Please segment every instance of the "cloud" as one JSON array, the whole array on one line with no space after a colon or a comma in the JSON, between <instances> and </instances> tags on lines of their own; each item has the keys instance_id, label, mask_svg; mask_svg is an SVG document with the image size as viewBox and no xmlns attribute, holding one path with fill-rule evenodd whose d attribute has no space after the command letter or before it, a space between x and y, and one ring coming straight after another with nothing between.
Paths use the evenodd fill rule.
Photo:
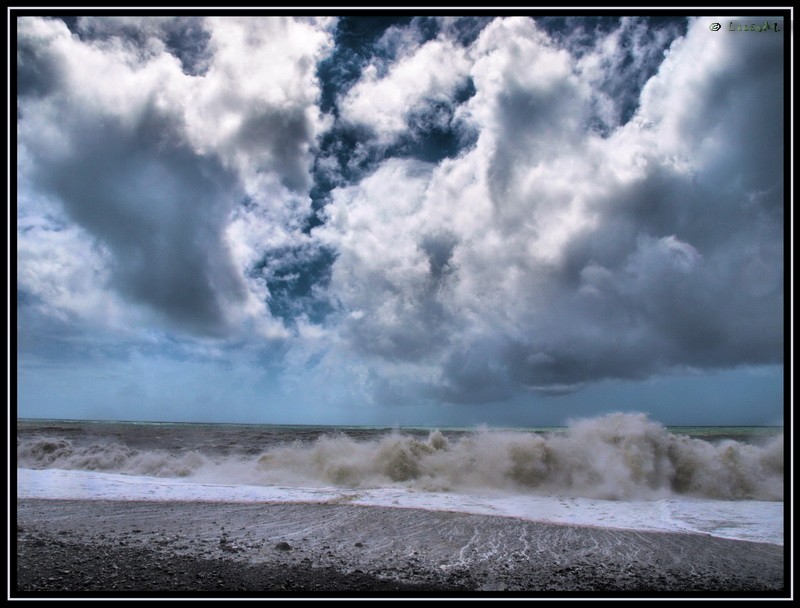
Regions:
<instances>
[{"instance_id":1,"label":"cloud","mask_svg":"<svg viewBox=\"0 0 800 608\"><path fill-rule=\"evenodd\" d=\"M20 235L17 254L26 261L18 267L18 278L21 288L18 292L18 312L38 312L40 316L51 319L55 323L67 326L76 319L93 319L100 325L124 327L124 304L107 288L109 257L108 252L93 244L86 233L78 227L66 225L52 218L22 219L18 225ZM26 322L23 326L29 328L30 324Z\"/></svg>"},{"instance_id":2,"label":"cloud","mask_svg":"<svg viewBox=\"0 0 800 608\"><path fill-rule=\"evenodd\" d=\"M676 17L647 18L629 17L614 18L610 17L582 18L576 17L550 17L539 20L555 43L569 51L572 56L575 69L592 88L591 108L592 112L591 127L605 134L611 129L629 121L637 108L642 87L657 71L671 42L686 33L687 19Z\"/></svg>"},{"instance_id":3,"label":"cloud","mask_svg":"<svg viewBox=\"0 0 800 608\"><path fill-rule=\"evenodd\" d=\"M85 16L76 18L72 30L79 35L82 40L98 40L107 41L121 38L131 40L141 53L155 55L167 52L179 59L184 73L195 75L205 73L208 68L208 42L211 35L204 24L204 18L197 16L142 17L125 15L107 15L102 17Z\"/></svg>"},{"instance_id":4,"label":"cloud","mask_svg":"<svg viewBox=\"0 0 800 608\"><path fill-rule=\"evenodd\" d=\"M314 66L328 50L330 22L277 18L158 18L80 19L73 34L60 19L20 18L18 22L19 146L26 161L22 201L45 196L62 205L66 215L99 243L108 254L106 284L128 301L146 306L177 327L198 334L224 336L243 323L255 324L266 335L280 333L280 323L272 320L263 305L263 287L248 276L246 267L264 254L247 247L249 235L271 231L286 241L308 215L312 147L324 123L316 105L319 93ZM240 225L232 231L245 243L229 243L231 218ZM237 210L244 199L252 213ZM22 216L34 210L21 208Z\"/></svg>"},{"instance_id":5,"label":"cloud","mask_svg":"<svg viewBox=\"0 0 800 608\"><path fill-rule=\"evenodd\" d=\"M777 363L782 360L782 125L779 119L765 124L762 116L782 117L782 45L777 39L710 37L703 21L690 22L686 36L675 40L653 76L642 80L638 106L626 122L619 107L609 116L605 133L591 125L599 103L621 86L579 62L531 19L494 19L466 51L476 93L455 112L479 133L475 146L437 164L389 159L358 183L333 191L324 224L314 232L337 252L330 290L341 306L340 334L355 353L380 361L373 367L389 379L398 366L418 365L406 378L428 395L458 403L500 400L525 389L559 395L606 378L640 379L678 369ZM615 65L620 37L632 37L640 69L647 72L664 36L646 46L641 23L625 22L607 38L606 65ZM741 92L735 75L743 69L755 75L754 85ZM402 111L392 118L400 126ZM629 78L624 69L614 77Z\"/></svg>"},{"instance_id":6,"label":"cloud","mask_svg":"<svg viewBox=\"0 0 800 608\"><path fill-rule=\"evenodd\" d=\"M367 126L374 130L382 141L390 141L408 128L409 118L412 114L436 103L449 104L457 91L465 85L469 65L463 47L441 36L414 48L392 63L385 75L380 75L378 65L371 63L364 68L360 79L347 93L339 104L340 114L344 121ZM440 119L447 120L447 114L440 114Z\"/></svg>"},{"instance_id":7,"label":"cloud","mask_svg":"<svg viewBox=\"0 0 800 608\"><path fill-rule=\"evenodd\" d=\"M714 35L703 20L668 21L629 19L574 23L520 18L383 21L376 25L307 18L146 18L61 20L27 17L18 19L19 307L36 331L68 334L90 325L118 331L164 331L185 345L238 341L282 359L284 386L343 403L350 401L488 403L526 394L565 395L606 379L641 379L673 372L781 363L783 348L783 50L781 37Z\"/></svg>"}]
</instances>

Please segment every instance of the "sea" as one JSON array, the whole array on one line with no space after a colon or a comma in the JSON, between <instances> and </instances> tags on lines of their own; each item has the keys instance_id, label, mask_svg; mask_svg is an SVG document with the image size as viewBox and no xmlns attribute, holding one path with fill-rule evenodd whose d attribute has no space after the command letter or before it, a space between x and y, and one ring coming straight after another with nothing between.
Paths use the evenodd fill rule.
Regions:
<instances>
[{"instance_id":1,"label":"sea","mask_svg":"<svg viewBox=\"0 0 800 608\"><path fill-rule=\"evenodd\" d=\"M486 427L449 428L138 422L17 419L16 469L17 498L148 501L175 501L351 504L481 514L543 522L633 530L692 533L782 545L784 541L784 436L782 427L666 427L642 414L618 413L575 421L564 427L499 429Z\"/></svg>"}]
</instances>

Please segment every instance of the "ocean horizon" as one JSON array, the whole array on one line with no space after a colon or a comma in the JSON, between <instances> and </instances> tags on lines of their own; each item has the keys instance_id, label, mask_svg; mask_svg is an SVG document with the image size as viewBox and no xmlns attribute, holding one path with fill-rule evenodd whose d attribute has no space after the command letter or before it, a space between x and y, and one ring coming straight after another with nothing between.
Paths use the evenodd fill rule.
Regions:
<instances>
[{"instance_id":1,"label":"ocean horizon","mask_svg":"<svg viewBox=\"0 0 800 608\"><path fill-rule=\"evenodd\" d=\"M534 432L549 432L569 429L569 425L497 425L486 422L468 425L428 424L333 424L253 422L156 420L117 419L107 418L93 419L89 418L15 417L16 423L49 423L157 425L195 426L262 427L269 427L289 429L296 428L317 429L321 428L344 429L389 430L393 429L406 430L437 430L470 431L482 429ZM782 433L785 425L669 425L663 424L664 428L673 433L694 436L726 436L730 434L745 436L756 434L766 435Z\"/></svg>"}]
</instances>

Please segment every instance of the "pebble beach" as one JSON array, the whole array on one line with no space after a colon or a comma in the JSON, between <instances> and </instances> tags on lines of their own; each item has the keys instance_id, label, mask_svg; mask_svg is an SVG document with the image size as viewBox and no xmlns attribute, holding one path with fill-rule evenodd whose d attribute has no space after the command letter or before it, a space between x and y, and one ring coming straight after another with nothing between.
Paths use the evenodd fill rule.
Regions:
<instances>
[{"instance_id":1,"label":"pebble beach","mask_svg":"<svg viewBox=\"0 0 800 608\"><path fill-rule=\"evenodd\" d=\"M692 534L649 532L551 524L485 515L340 504L105 501L23 499L17 501L16 576L10 597L212 597L377 597L422 596L530 597L550 595L561 597L785 597L784 549L780 546Z\"/></svg>"}]
</instances>

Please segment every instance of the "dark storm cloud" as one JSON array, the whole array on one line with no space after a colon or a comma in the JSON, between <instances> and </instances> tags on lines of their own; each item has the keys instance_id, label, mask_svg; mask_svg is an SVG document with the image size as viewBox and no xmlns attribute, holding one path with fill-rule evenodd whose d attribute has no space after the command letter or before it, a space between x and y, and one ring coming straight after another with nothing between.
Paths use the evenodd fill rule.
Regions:
<instances>
[{"instance_id":1,"label":"dark storm cloud","mask_svg":"<svg viewBox=\"0 0 800 608\"><path fill-rule=\"evenodd\" d=\"M17 95L23 98L31 96L45 96L62 86L61 67L56 59L50 55L48 49L39 45L35 39L23 37L18 38L16 53L17 71Z\"/></svg>"},{"instance_id":2,"label":"dark storm cloud","mask_svg":"<svg viewBox=\"0 0 800 608\"><path fill-rule=\"evenodd\" d=\"M206 73L210 59L208 45L210 38L210 33L204 25L202 17L183 16L155 17L106 16L104 17L78 17L70 27L81 39L88 41L107 41L115 38L125 40L127 44L137 47L143 53L149 46L153 52L152 41L157 40L163 43L168 52L179 59L183 69L187 74L196 75Z\"/></svg>"},{"instance_id":3,"label":"dark storm cloud","mask_svg":"<svg viewBox=\"0 0 800 608\"><path fill-rule=\"evenodd\" d=\"M426 361L448 346L452 336L450 331L453 321L435 288L434 281L418 292L405 293L391 285L377 286L375 297L390 294L391 302L385 302L379 317L370 312L367 316L359 316L353 321L343 323L340 330L358 354L369 357L375 357L396 363ZM363 281L375 284L380 278L366 276Z\"/></svg>"},{"instance_id":4,"label":"dark storm cloud","mask_svg":"<svg viewBox=\"0 0 800 608\"><path fill-rule=\"evenodd\" d=\"M264 155L265 142L270 142L269 151L269 158L264 160L281 176L281 183L290 190L302 193L307 192L311 184L304 149L312 138L312 127L309 123L302 107L287 109L270 109L256 108L245 116L235 138L229 145L241 155L257 157Z\"/></svg>"},{"instance_id":5,"label":"dark storm cloud","mask_svg":"<svg viewBox=\"0 0 800 608\"><path fill-rule=\"evenodd\" d=\"M112 117L87 116L71 126L73 153L50 164L44 156L37 165L34 176L41 188L55 195L63 202L70 217L102 241L114 255L114 285L121 292L163 314L176 323L202 333L216 333L224 327L223 303L219 293L234 301L243 297L243 287L237 279L220 237L220 230L236 189L233 178L213 160L199 158L174 138L171 129L172 118L149 108L134 126L122 126Z\"/></svg>"},{"instance_id":6,"label":"dark storm cloud","mask_svg":"<svg viewBox=\"0 0 800 608\"><path fill-rule=\"evenodd\" d=\"M512 397L516 391L506 364L498 355L499 344L493 339L489 339L487 343L474 343L467 345L467 349L459 349L452 352L442 367L442 380L424 388L422 394L446 402L462 404L477 404L501 401Z\"/></svg>"},{"instance_id":7,"label":"dark storm cloud","mask_svg":"<svg viewBox=\"0 0 800 608\"><path fill-rule=\"evenodd\" d=\"M451 232L446 232L424 236L420 244L420 247L427 257L430 269L429 271L431 283L434 289L438 287L447 277L456 270L452 263L453 254L458 241L457 237Z\"/></svg>"},{"instance_id":8,"label":"dark storm cloud","mask_svg":"<svg viewBox=\"0 0 800 608\"><path fill-rule=\"evenodd\" d=\"M509 206L506 194L520 178L519 172L530 168L559 149L574 143L571 125L567 124L576 120L583 122L584 116L583 109L575 94L574 86L566 82L544 90L531 90L512 81L505 85L497 101L498 135L500 142L490 160L490 178L493 200L502 213L504 207Z\"/></svg>"},{"instance_id":9,"label":"dark storm cloud","mask_svg":"<svg viewBox=\"0 0 800 608\"><path fill-rule=\"evenodd\" d=\"M270 335L269 313L258 286L249 284L243 266L259 254L256 236L272 229L274 234L298 229L310 183L310 150L321 124L313 109L317 92L313 58L325 48L327 35L322 27L284 19L224 19L116 16L107 18L82 17L70 23L71 32L57 19L21 18L18 22L18 56L21 169L26 216L35 219L45 201L57 202L68 217L101 245L95 252L81 252L106 271L100 289L109 287L128 301L152 310L177 327L195 334L226 336L248 317ZM38 249L29 246L32 256L26 276L42 291L42 272L52 273ZM272 70L251 71L245 60L259 61L284 43L290 51L273 59ZM255 220L238 212L240 201L253 200L260 211ZM59 305L72 306L73 298L61 297ZM232 229L243 242L229 241ZM53 230L41 230L45 238L53 237ZM77 255L64 255L72 264Z\"/></svg>"}]
</instances>

